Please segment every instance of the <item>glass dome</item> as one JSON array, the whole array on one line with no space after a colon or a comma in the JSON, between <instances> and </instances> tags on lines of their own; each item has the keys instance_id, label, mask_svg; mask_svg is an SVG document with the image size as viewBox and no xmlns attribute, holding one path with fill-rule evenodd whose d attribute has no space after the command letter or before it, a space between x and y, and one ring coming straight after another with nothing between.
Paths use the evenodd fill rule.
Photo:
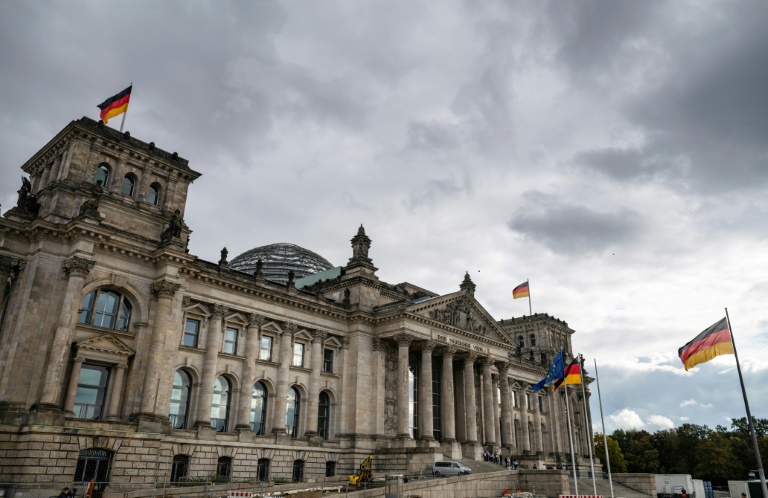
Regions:
<instances>
[{"instance_id":1,"label":"glass dome","mask_svg":"<svg viewBox=\"0 0 768 498\"><path fill-rule=\"evenodd\" d=\"M264 279L287 284L289 271L293 270L295 279L297 279L333 268L332 264L320 255L296 245L288 243L277 243L251 249L233 258L230 263L230 268L251 274L255 273L257 261L261 258Z\"/></svg>"}]
</instances>

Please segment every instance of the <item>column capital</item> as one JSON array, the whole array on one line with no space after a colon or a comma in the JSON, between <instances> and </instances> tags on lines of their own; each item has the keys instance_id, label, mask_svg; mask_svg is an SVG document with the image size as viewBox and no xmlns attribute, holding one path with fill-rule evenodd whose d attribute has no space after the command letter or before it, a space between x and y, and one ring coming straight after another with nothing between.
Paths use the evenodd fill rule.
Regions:
<instances>
[{"instance_id":1,"label":"column capital","mask_svg":"<svg viewBox=\"0 0 768 498\"><path fill-rule=\"evenodd\" d=\"M349 348L349 337L345 337L347 336L340 338L341 346L342 344L341 349L345 350Z\"/></svg>"},{"instance_id":2,"label":"column capital","mask_svg":"<svg viewBox=\"0 0 768 498\"><path fill-rule=\"evenodd\" d=\"M126 369L128 366L127 362L120 362L122 363L118 363L116 366L117 369Z\"/></svg>"},{"instance_id":3,"label":"column capital","mask_svg":"<svg viewBox=\"0 0 768 498\"><path fill-rule=\"evenodd\" d=\"M181 288L180 284L172 282L172 281L164 279L153 283L151 288L151 292L159 298L172 298L176 292Z\"/></svg>"},{"instance_id":4,"label":"column capital","mask_svg":"<svg viewBox=\"0 0 768 498\"><path fill-rule=\"evenodd\" d=\"M191 297L187 295L186 295L182 297L182 307L185 308L189 307L192 303L191 301Z\"/></svg>"},{"instance_id":5,"label":"column capital","mask_svg":"<svg viewBox=\"0 0 768 498\"><path fill-rule=\"evenodd\" d=\"M264 324L266 320L264 316L254 313L250 313L248 316L248 322L247 327L255 327L260 328Z\"/></svg>"},{"instance_id":6,"label":"column capital","mask_svg":"<svg viewBox=\"0 0 768 498\"><path fill-rule=\"evenodd\" d=\"M495 361L493 358L489 357L484 357L481 359L481 363L484 368L489 368L495 365Z\"/></svg>"},{"instance_id":7,"label":"column capital","mask_svg":"<svg viewBox=\"0 0 768 498\"><path fill-rule=\"evenodd\" d=\"M471 351L466 351L464 354L464 359L465 363L468 362L472 364L479 358L479 354L477 352Z\"/></svg>"},{"instance_id":8,"label":"column capital","mask_svg":"<svg viewBox=\"0 0 768 498\"><path fill-rule=\"evenodd\" d=\"M384 340L380 338L376 337L372 339L372 347L373 351L382 351L386 350L386 344Z\"/></svg>"},{"instance_id":9,"label":"column capital","mask_svg":"<svg viewBox=\"0 0 768 498\"><path fill-rule=\"evenodd\" d=\"M80 364L84 363L85 359L85 357L81 356L77 356L73 358L73 362L76 363L80 363Z\"/></svg>"},{"instance_id":10,"label":"column capital","mask_svg":"<svg viewBox=\"0 0 768 498\"><path fill-rule=\"evenodd\" d=\"M506 378L508 371L510 365L509 362L501 361L497 361L495 364L499 372L499 375L505 378Z\"/></svg>"},{"instance_id":11,"label":"column capital","mask_svg":"<svg viewBox=\"0 0 768 498\"><path fill-rule=\"evenodd\" d=\"M420 345L422 347L420 348L422 352L427 352L432 353L437 346L437 343L433 341L429 340L427 341L422 341Z\"/></svg>"},{"instance_id":12,"label":"column capital","mask_svg":"<svg viewBox=\"0 0 768 498\"><path fill-rule=\"evenodd\" d=\"M284 335L286 333L292 336L298 329L298 328L297 324L289 322L287 322L283 327L283 331Z\"/></svg>"},{"instance_id":13,"label":"column capital","mask_svg":"<svg viewBox=\"0 0 768 498\"><path fill-rule=\"evenodd\" d=\"M399 333L392 338L397 342L398 346L404 346L402 345L409 346L416 339L413 335L406 333Z\"/></svg>"},{"instance_id":14,"label":"column capital","mask_svg":"<svg viewBox=\"0 0 768 498\"><path fill-rule=\"evenodd\" d=\"M326 331L317 329L312 334L312 338L311 342L314 343L319 342L322 344L325 340L327 338L328 334Z\"/></svg>"},{"instance_id":15,"label":"column capital","mask_svg":"<svg viewBox=\"0 0 768 498\"><path fill-rule=\"evenodd\" d=\"M219 319L223 318L225 314L229 311L229 307L219 304L213 304L211 309L212 313L212 318L215 319Z\"/></svg>"},{"instance_id":16,"label":"column capital","mask_svg":"<svg viewBox=\"0 0 768 498\"><path fill-rule=\"evenodd\" d=\"M94 261L79 257L73 256L64 261L63 268L68 277L77 276L84 277L88 275L88 274L95 264Z\"/></svg>"},{"instance_id":17,"label":"column capital","mask_svg":"<svg viewBox=\"0 0 768 498\"><path fill-rule=\"evenodd\" d=\"M444 357L448 356L450 357L454 357L457 352L458 351L456 347L450 346L440 346L439 351Z\"/></svg>"}]
</instances>

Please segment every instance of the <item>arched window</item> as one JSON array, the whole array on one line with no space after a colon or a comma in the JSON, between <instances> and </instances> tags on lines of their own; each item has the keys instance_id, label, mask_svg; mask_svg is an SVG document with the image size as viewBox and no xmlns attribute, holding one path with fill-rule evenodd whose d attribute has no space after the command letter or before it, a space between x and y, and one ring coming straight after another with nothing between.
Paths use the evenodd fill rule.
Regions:
<instances>
[{"instance_id":1,"label":"arched window","mask_svg":"<svg viewBox=\"0 0 768 498\"><path fill-rule=\"evenodd\" d=\"M269 478L269 474L270 460L266 458L260 458L257 462L257 473L256 473L258 481L267 481Z\"/></svg>"},{"instance_id":2,"label":"arched window","mask_svg":"<svg viewBox=\"0 0 768 498\"><path fill-rule=\"evenodd\" d=\"M300 393L293 387L291 387L288 392L288 396L286 416L286 432L293 438L298 437L299 427L300 403Z\"/></svg>"},{"instance_id":3,"label":"arched window","mask_svg":"<svg viewBox=\"0 0 768 498\"><path fill-rule=\"evenodd\" d=\"M185 478L188 477L189 461L189 456L185 455L174 455L172 464L171 481L172 483L176 483Z\"/></svg>"},{"instance_id":4,"label":"arched window","mask_svg":"<svg viewBox=\"0 0 768 498\"><path fill-rule=\"evenodd\" d=\"M232 474L232 458L223 456L218 458L217 465L217 477L230 478Z\"/></svg>"},{"instance_id":5,"label":"arched window","mask_svg":"<svg viewBox=\"0 0 768 498\"><path fill-rule=\"evenodd\" d=\"M330 403L330 399L327 393L321 391L319 399L318 424L317 431L319 436L326 440L330 439L329 438Z\"/></svg>"},{"instance_id":6,"label":"arched window","mask_svg":"<svg viewBox=\"0 0 768 498\"><path fill-rule=\"evenodd\" d=\"M230 392L231 390L229 381L224 376L219 376L216 380L211 410L211 427L218 432L227 432L230 403Z\"/></svg>"},{"instance_id":7,"label":"arched window","mask_svg":"<svg viewBox=\"0 0 768 498\"><path fill-rule=\"evenodd\" d=\"M182 370L177 370L174 375L174 379L173 384L169 415L172 428L177 429L182 429L186 428L191 388L191 380L188 373Z\"/></svg>"},{"instance_id":8,"label":"arched window","mask_svg":"<svg viewBox=\"0 0 768 498\"><path fill-rule=\"evenodd\" d=\"M147 195L147 203L154 205L159 205L160 193L161 192L160 187L156 182L150 185Z\"/></svg>"},{"instance_id":9,"label":"arched window","mask_svg":"<svg viewBox=\"0 0 768 498\"><path fill-rule=\"evenodd\" d=\"M304 460L296 460L293 462L292 479L295 482L299 482L303 481L304 475Z\"/></svg>"},{"instance_id":10,"label":"arched window","mask_svg":"<svg viewBox=\"0 0 768 498\"><path fill-rule=\"evenodd\" d=\"M122 184L121 191L123 195L130 196L132 197L134 193L136 181L133 175L129 174L124 177Z\"/></svg>"},{"instance_id":11,"label":"arched window","mask_svg":"<svg viewBox=\"0 0 768 498\"><path fill-rule=\"evenodd\" d=\"M105 188L108 186L108 183L110 172L108 165L101 163L97 169L95 174L94 181L95 184Z\"/></svg>"},{"instance_id":12,"label":"arched window","mask_svg":"<svg viewBox=\"0 0 768 498\"><path fill-rule=\"evenodd\" d=\"M258 435L264 435L265 431L267 400L267 390L263 383L259 382L256 382L253 387L250 417L250 428Z\"/></svg>"},{"instance_id":13,"label":"arched window","mask_svg":"<svg viewBox=\"0 0 768 498\"><path fill-rule=\"evenodd\" d=\"M536 338L535 334L530 334L530 341L531 347L535 347L536 345Z\"/></svg>"},{"instance_id":14,"label":"arched window","mask_svg":"<svg viewBox=\"0 0 768 498\"><path fill-rule=\"evenodd\" d=\"M130 322L132 308L130 302L122 295L116 292L104 289L98 289L89 293L83 300L79 317L79 323L87 324L102 328L124 331L128 331Z\"/></svg>"},{"instance_id":15,"label":"arched window","mask_svg":"<svg viewBox=\"0 0 768 498\"><path fill-rule=\"evenodd\" d=\"M521 335L520 334L517 338L517 342L518 348L523 348L524 346L524 337Z\"/></svg>"}]
</instances>

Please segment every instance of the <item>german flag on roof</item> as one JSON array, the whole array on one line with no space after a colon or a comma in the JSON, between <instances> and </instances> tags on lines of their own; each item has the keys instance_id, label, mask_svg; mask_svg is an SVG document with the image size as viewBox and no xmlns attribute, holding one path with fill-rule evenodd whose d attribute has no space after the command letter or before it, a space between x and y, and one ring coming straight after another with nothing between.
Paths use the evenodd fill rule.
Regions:
<instances>
[{"instance_id":1,"label":"german flag on roof","mask_svg":"<svg viewBox=\"0 0 768 498\"><path fill-rule=\"evenodd\" d=\"M692 340L678 350L678 354L686 370L692 369L695 365L706 362L717 356L725 354L734 354L733 345L726 318L723 319L714 324L698 335Z\"/></svg>"},{"instance_id":2,"label":"german flag on roof","mask_svg":"<svg viewBox=\"0 0 768 498\"><path fill-rule=\"evenodd\" d=\"M132 85L115 95L107 99L102 103L97 106L101 109L100 118L105 124L112 118L127 111L127 109L130 98L132 87Z\"/></svg>"},{"instance_id":3,"label":"german flag on roof","mask_svg":"<svg viewBox=\"0 0 768 498\"><path fill-rule=\"evenodd\" d=\"M514 288L512 293L513 295L513 299L516 299L525 297L529 297L529 285L528 280Z\"/></svg>"}]
</instances>

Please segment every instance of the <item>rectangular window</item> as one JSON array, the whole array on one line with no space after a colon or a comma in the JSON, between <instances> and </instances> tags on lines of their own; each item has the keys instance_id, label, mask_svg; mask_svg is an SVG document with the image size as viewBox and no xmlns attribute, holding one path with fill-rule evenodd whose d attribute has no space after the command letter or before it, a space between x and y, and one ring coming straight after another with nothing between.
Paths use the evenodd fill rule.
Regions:
<instances>
[{"instance_id":1,"label":"rectangular window","mask_svg":"<svg viewBox=\"0 0 768 498\"><path fill-rule=\"evenodd\" d=\"M269 336L262 336L261 340L260 349L259 359L265 361L272 361L272 352L273 338Z\"/></svg>"},{"instance_id":2,"label":"rectangular window","mask_svg":"<svg viewBox=\"0 0 768 498\"><path fill-rule=\"evenodd\" d=\"M299 343L294 343L293 360L293 366L298 367L304 367L303 359L304 361L304 345Z\"/></svg>"},{"instance_id":3,"label":"rectangular window","mask_svg":"<svg viewBox=\"0 0 768 498\"><path fill-rule=\"evenodd\" d=\"M227 327L225 331L224 337L223 352L234 355L237 354L237 347L238 329L230 327Z\"/></svg>"},{"instance_id":4,"label":"rectangular window","mask_svg":"<svg viewBox=\"0 0 768 498\"><path fill-rule=\"evenodd\" d=\"M75 417L94 420L102 418L104 406L106 399L106 392L109 374L109 368L85 363L81 367L73 409Z\"/></svg>"},{"instance_id":5,"label":"rectangular window","mask_svg":"<svg viewBox=\"0 0 768 498\"><path fill-rule=\"evenodd\" d=\"M511 391L512 397L513 407L517 408L519 406L517 392L514 390Z\"/></svg>"},{"instance_id":6,"label":"rectangular window","mask_svg":"<svg viewBox=\"0 0 768 498\"><path fill-rule=\"evenodd\" d=\"M197 348L200 326L200 320L188 319L187 318L184 330L183 339L183 346Z\"/></svg>"},{"instance_id":7,"label":"rectangular window","mask_svg":"<svg viewBox=\"0 0 768 498\"><path fill-rule=\"evenodd\" d=\"M539 410L540 412L544 412L543 402L543 398L542 397L538 397Z\"/></svg>"},{"instance_id":8,"label":"rectangular window","mask_svg":"<svg viewBox=\"0 0 768 498\"><path fill-rule=\"evenodd\" d=\"M526 399L526 409L532 409L530 393L526 393L525 395Z\"/></svg>"},{"instance_id":9,"label":"rectangular window","mask_svg":"<svg viewBox=\"0 0 768 498\"><path fill-rule=\"evenodd\" d=\"M334 351L331 349L324 349L323 366L323 372L332 373L333 369Z\"/></svg>"}]
</instances>

